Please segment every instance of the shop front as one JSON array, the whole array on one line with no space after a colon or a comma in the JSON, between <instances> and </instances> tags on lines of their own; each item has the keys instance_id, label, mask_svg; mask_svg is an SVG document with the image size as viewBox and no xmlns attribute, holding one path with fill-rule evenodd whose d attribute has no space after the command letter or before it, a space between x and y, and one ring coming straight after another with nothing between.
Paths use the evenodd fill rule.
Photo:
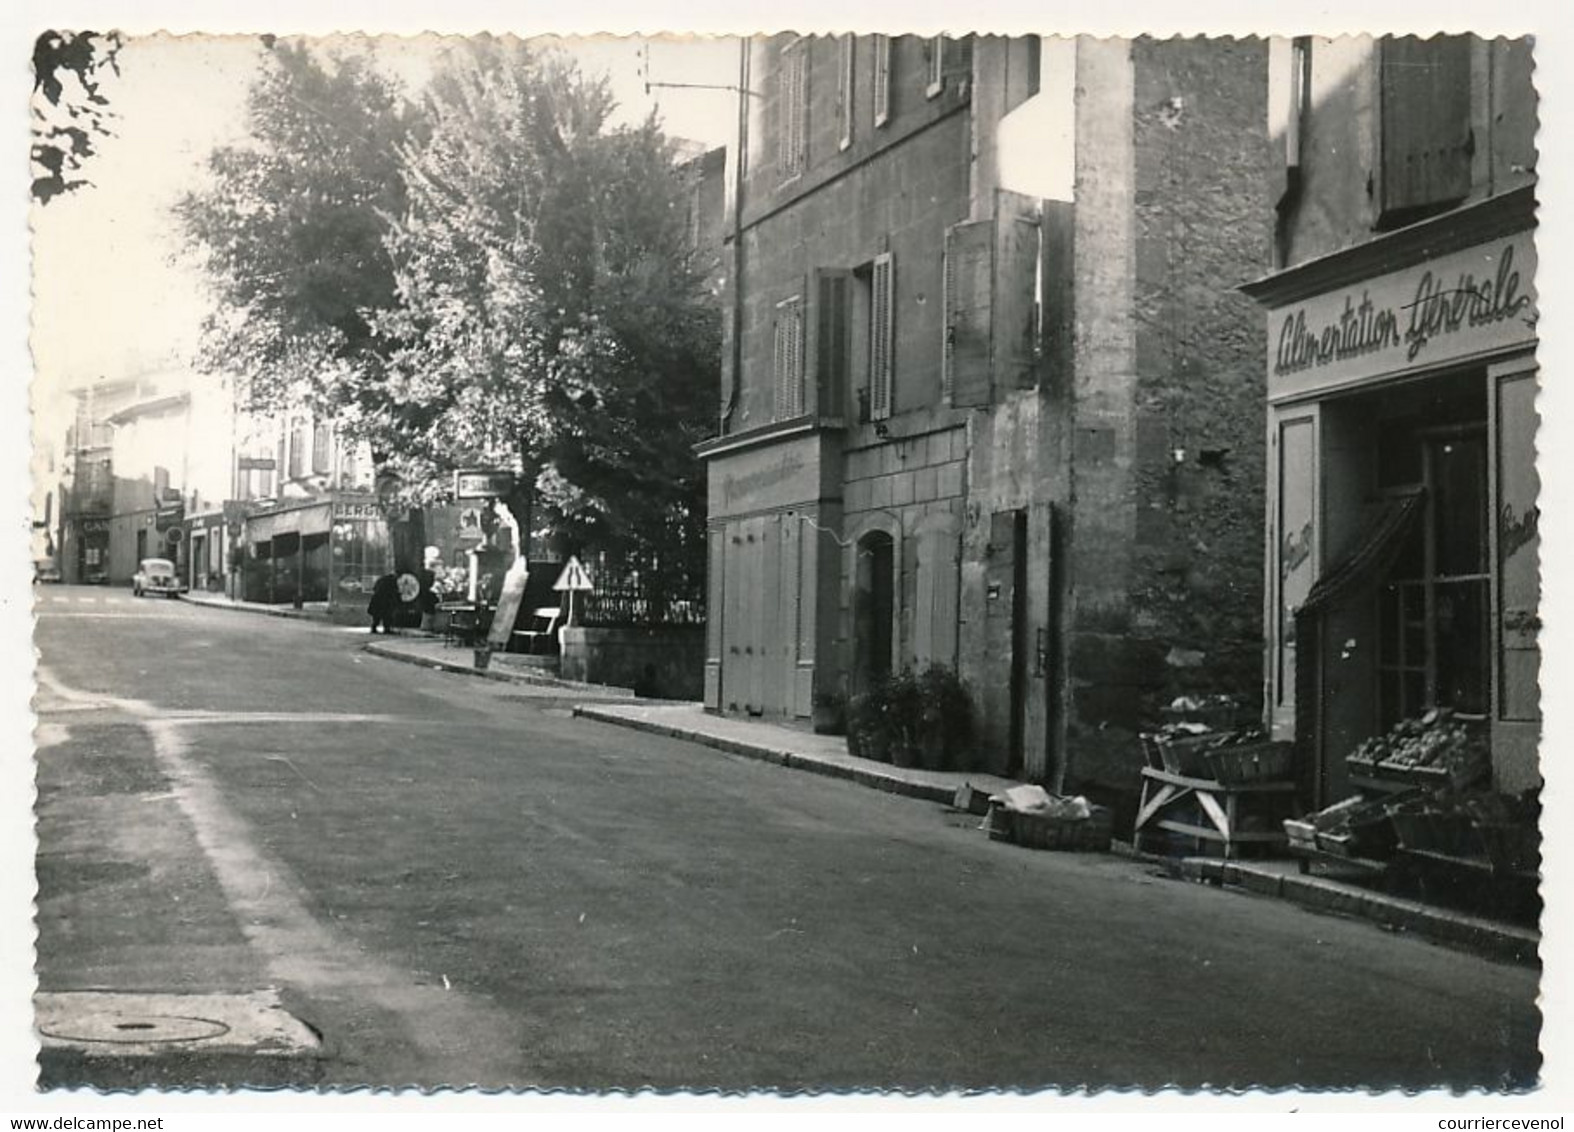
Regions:
<instances>
[{"instance_id":1,"label":"shop front","mask_svg":"<svg viewBox=\"0 0 1574 1132\"><path fill-rule=\"evenodd\" d=\"M1415 744L1389 761L1395 771L1450 749L1446 734L1482 752L1481 789L1521 798L1539 787L1538 498L1535 452L1537 390L1534 201L1524 189L1287 270L1244 288L1268 309L1268 438L1265 721L1275 738L1296 741L1311 806L1325 807L1373 787L1350 756L1382 736L1414 736ZM1462 763L1421 768L1462 785L1471 771Z\"/></svg>"},{"instance_id":2,"label":"shop front","mask_svg":"<svg viewBox=\"0 0 1574 1132\"><path fill-rule=\"evenodd\" d=\"M708 465L710 508L706 655L704 671L704 702L707 710L762 716L810 718L816 694L827 696L839 691L842 679L836 648L842 548L841 452L839 436L804 419L750 434L719 438L698 449Z\"/></svg>"},{"instance_id":3,"label":"shop front","mask_svg":"<svg viewBox=\"0 0 1574 1132\"><path fill-rule=\"evenodd\" d=\"M246 550L241 559L242 595L245 600L274 604L325 604L334 618L352 621L364 618L367 601L377 578L393 567L387 520L377 499L372 495L330 493L303 503L254 512L246 518Z\"/></svg>"}]
</instances>

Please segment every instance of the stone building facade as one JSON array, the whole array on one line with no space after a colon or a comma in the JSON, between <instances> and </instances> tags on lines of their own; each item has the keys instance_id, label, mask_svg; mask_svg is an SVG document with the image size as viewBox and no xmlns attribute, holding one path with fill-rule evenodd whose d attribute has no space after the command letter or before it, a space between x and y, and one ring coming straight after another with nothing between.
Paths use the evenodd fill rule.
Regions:
<instances>
[{"instance_id":1,"label":"stone building facade","mask_svg":"<svg viewBox=\"0 0 1574 1132\"><path fill-rule=\"evenodd\" d=\"M1176 694L1237 693L1251 715L1260 681L1263 358L1259 311L1234 288L1270 269L1273 244L1267 45L1258 41L861 37L763 38L745 46L739 146L729 170L729 308L720 434L702 447L710 473L710 605L705 701L713 711L808 717L816 695L858 688L885 671L937 661L958 670L972 690L980 723L975 766L1064 786L1134 787L1140 756L1135 736ZM1059 185L1047 189L1022 167L1058 167Z\"/></svg>"}]
</instances>

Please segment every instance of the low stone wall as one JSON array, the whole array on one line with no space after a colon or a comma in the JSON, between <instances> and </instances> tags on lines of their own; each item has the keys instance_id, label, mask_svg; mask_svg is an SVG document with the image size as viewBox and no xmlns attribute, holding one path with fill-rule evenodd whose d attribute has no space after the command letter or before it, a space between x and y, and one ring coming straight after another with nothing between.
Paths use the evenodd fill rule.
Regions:
<instances>
[{"instance_id":1,"label":"low stone wall","mask_svg":"<svg viewBox=\"0 0 1574 1132\"><path fill-rule=\"evenodd\" d=\"M639 696L699 701L703 693L704 626L650 628L567 628L562 631L562 652L558 674L565 679L634 689Z\"/></svg>"}]
</instances>

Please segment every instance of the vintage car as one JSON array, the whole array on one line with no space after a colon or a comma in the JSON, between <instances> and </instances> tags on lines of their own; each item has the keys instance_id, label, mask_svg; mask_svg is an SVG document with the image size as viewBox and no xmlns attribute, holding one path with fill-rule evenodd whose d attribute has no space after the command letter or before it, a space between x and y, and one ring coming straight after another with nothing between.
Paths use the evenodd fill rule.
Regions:
<instances>
[{"instance_id":1,"label":"vintage car","mask_svg":"<svg viewBox=\"0 0 1574 1132\"><path fill-rule=\"evenodd\" d=\"M132 591L135 596L144 596L150 594L163 594L170 598L186 591L188 587L178 579L173 561L162 558L146 558L141 561L132 582Z\"/></svg>"}]
</instances>

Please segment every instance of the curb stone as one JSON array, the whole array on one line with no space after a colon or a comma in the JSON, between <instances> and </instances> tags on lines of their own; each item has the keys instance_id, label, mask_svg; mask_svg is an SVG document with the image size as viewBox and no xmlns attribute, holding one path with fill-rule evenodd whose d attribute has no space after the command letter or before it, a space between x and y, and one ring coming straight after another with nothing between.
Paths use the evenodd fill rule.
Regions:
<instances>
[{"instance_id":1,"label":"curb stone","mask_svg":"<svg viewBox=\"0 0 1574 1132\"><path fill-rule=\"evenodd\" d=\"M594 685L531 674L527 672L502 669L477 669L472 665L443 659L411 654L385 645L369 642L361 645L361 651L383 658L458 674L478 677L506 683L525 684L582 695L591 694L622 700L634 700L634 690L607 685Z\"/></svg>"}]
</instances>

